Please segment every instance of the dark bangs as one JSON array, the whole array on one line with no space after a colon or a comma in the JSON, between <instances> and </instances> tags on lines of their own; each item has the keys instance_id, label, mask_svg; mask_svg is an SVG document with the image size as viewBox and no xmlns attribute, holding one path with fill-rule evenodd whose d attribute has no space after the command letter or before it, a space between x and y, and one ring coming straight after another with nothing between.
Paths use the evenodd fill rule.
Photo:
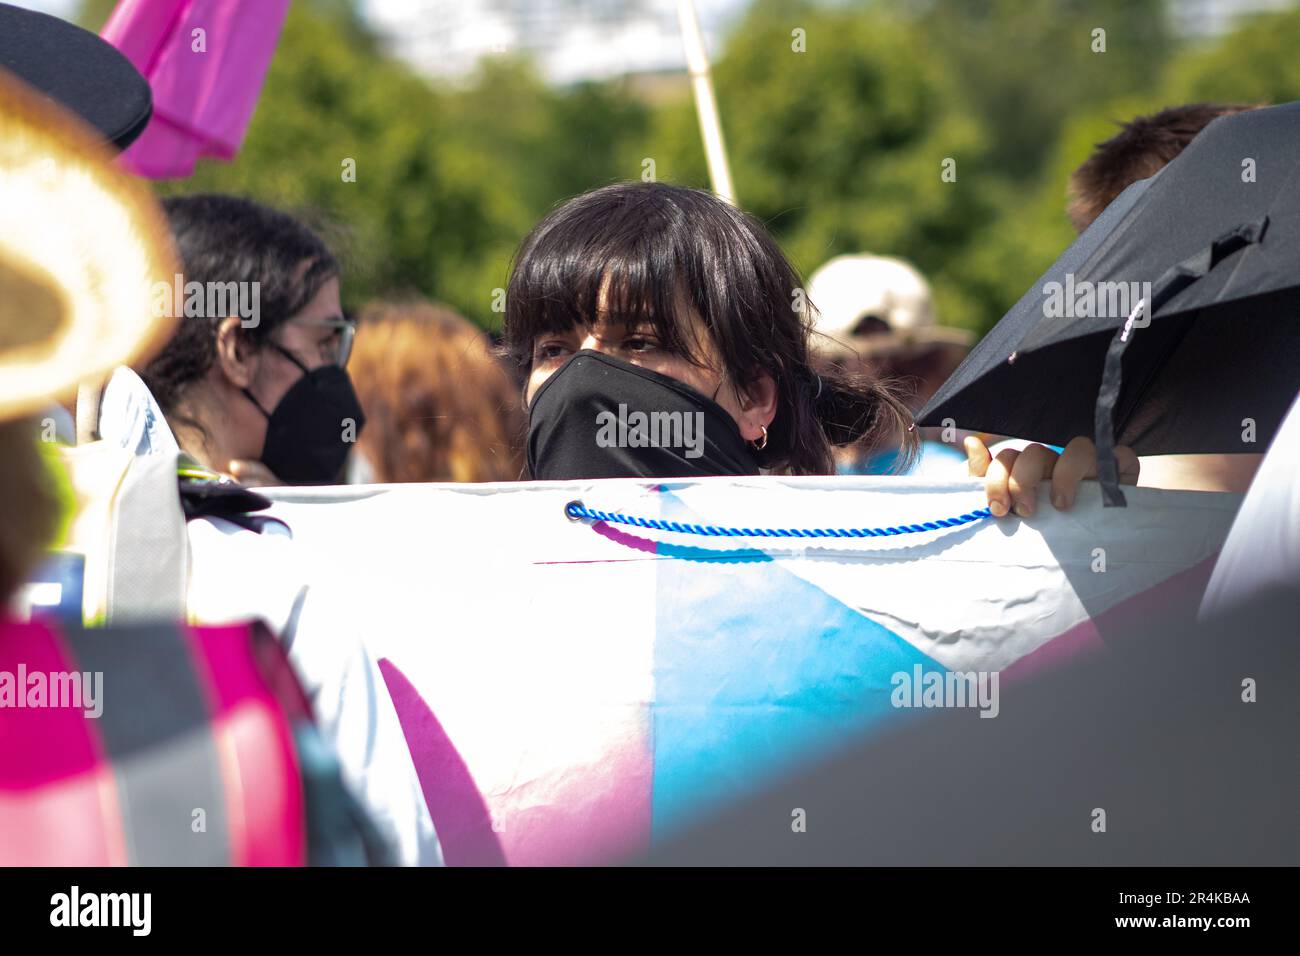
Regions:
<instances>
[{"instance_id":1,"label":"dark bangs","mask_svg":"<svg viewBox=\"0 0 1300 956\"><path fill-rule=\"evenodd\" d=\"M609 321L651 327L661 348L702 366L711 351L729 382L743 392L768 374L776 385L777 409L758 459L765 468L797 474L833 474L832 445L883 441L902 446L905 458L917 444L905 406L881 383L852 381L840 373L812 370L808 343L811 313L802 293L799 277L767 230L754 219L708 192L665 184L632 182L610 185L571 199L543 219L522 244L508 284L503 349L527 375L532 367L534 338L594 322L603 286ZM698 315L707 343L694 340L689 313Z\"/></svg>"},{"instance_id":2,"label":"dark bangs","mask_svg":"<svg viewBox=\"0 0 1300 956\"><path fill-rule=\"evenodd\" d=\"M503 342L510 357L523 369L530 368L535 337L595 322L601 291L605 286L607 320L652 328L662 348L704 365L701 343L693 341L684 308L695 311L732 380L744 382L761 366L745 325L774 307L789 310L797 280L776 248L762 249L744 215L706 192L654 183L621 183L594 190L567 202L544 219L523 243L509 281Z\"/></svg>"}]
</instances>

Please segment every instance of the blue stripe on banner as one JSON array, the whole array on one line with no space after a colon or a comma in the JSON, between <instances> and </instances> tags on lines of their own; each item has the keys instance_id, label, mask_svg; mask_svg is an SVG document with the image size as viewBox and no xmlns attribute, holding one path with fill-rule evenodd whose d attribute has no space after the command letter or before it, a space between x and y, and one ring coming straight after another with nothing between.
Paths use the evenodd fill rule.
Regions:
<instances>
[{"instance_id":1,"label":"blue stripe on banner","mask_svg":"<svg viewBox=\"0 0 1300 956\"><path fill-rule=\"evenodd\" d=\"M896 722L914 712L891 707L892 675L921 668L944 674L945 668L889 630L773 562L711 562L665 559L658 564L655 648L653 836L658 841L724 800L742 798L763 782L813 760L892 716ZM665 511L682 506L666 494Z\"/></svg>"}]
</instances>

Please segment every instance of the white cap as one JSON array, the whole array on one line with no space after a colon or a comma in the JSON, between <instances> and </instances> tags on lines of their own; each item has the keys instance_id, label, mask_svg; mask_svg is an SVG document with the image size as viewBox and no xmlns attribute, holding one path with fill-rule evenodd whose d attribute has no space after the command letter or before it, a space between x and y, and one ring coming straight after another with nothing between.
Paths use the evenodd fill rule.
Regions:
<instances>
[{"instance_id":1,"label":"white cap","mask_svg":"<svg viewBox=\"0 0 1300 956\"><path fill-rule=\"evenodd\" d=\"M967 330L938 327L929 284L918 270L899 258L863 254L839 256L826 263L810 277L807 295L818 312L813 348L823 350L837 346L856 351L898 350L930 344L970 345L974 338ZM888 333L854 335L855 328L867 317L875 317L888 326Z\"/></svg>"}]
</instances>

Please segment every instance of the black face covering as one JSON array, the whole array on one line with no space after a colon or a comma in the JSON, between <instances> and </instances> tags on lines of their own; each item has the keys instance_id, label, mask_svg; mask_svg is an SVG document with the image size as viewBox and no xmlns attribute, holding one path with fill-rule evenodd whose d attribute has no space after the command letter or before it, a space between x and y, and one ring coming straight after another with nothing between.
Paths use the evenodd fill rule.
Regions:
<instances>
[{"instance_id":1,"label":"black face covering","mask_svg":"<svg viewBox=\"0 0 1300 956\"><path fill-rule=\"evenodd\" d=\"M633 477L661 478L759 474L759 465L730 414L717 403L675 379L590 350L578 351L541 386L529 407L528 461L533 478L557 480L588 478Z\"/></svg>"},{"instance_id":2,"label":"black face covering","mask_svg":"<svg viewBox=\"0 0 1300 956\"><path fill-rule=\"evenodd\" d=\"M266 412L246 388L243 392L269 419L260 462L287 484L329 484L337 480L350 450L364 425L365 416L346 370L335 364L308 371L289 351L278 349L304 372L270 413Z\"/></svg>"}]
</instances>

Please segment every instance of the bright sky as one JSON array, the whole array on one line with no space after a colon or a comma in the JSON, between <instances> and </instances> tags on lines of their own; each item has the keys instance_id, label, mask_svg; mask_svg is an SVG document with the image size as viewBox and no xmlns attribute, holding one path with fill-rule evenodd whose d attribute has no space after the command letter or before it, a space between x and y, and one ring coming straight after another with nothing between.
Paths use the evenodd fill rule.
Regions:
<instances>
[{"instance_id":1,"label":"bright sky","mask_svg":"<svg viewBox=\"0 0 1300 956\"><path fill-rule=\"evenodd\" d=\"M464 76L481 56L526 50L535 55L546 75L555 82L684 67L676 12L677 0L360 0L374 28L392 41L394 51L425 73L446 77ZM1234 16L1253 10L1281 8L1297 0L1172 0L1173 20L1182 33L1215 34L1228 28ZM695 0L709 52L714 54L727 28L740 16L751 0ZM68 17L78 0L7 0L17 5Z\"/></svg>"},{"instance_id":2,"label":"bright sky","mask_svg":"<svg viewBox=\"0 0 1300 956\"><path fill-rule=\"evenodd\" d=\"M395 52L432 76L456 77L469 71L481 56L526 50L536 57L546 75L557 83L638 71L684 68L675 0L361 0L373 28L391 39ZM708 48L714 53L723 31L741 14L751 0L695 0ZM8 0L18 5L66 17L76 8L77 0Z\"/></svg>"},{"instance_id":3,"label":"bright sky","mask_svg":"<svg viewBox=\"0 0 1300 956\"><path fill-rule=\"evenodd\" d=\"M461 76L483 55L524 50L532 52L549 78L557 82L635 72L684 68L676 0L364 0L374 27L394 39L396 51L422 70L440 76ZM695 0L708 48L715 51L720 34L742 13L750 0Z\"/></svg>"},{"instance_id":4,"label":"bright sky","mask_svg":"<svg viewBox=\"0 0 1300 956\"><path fill-rule=\"evenodd\" d=\"M67 18L75 8L77 0L4 0L12 5L48 13Z\"/></svg>"}]
</instances>

